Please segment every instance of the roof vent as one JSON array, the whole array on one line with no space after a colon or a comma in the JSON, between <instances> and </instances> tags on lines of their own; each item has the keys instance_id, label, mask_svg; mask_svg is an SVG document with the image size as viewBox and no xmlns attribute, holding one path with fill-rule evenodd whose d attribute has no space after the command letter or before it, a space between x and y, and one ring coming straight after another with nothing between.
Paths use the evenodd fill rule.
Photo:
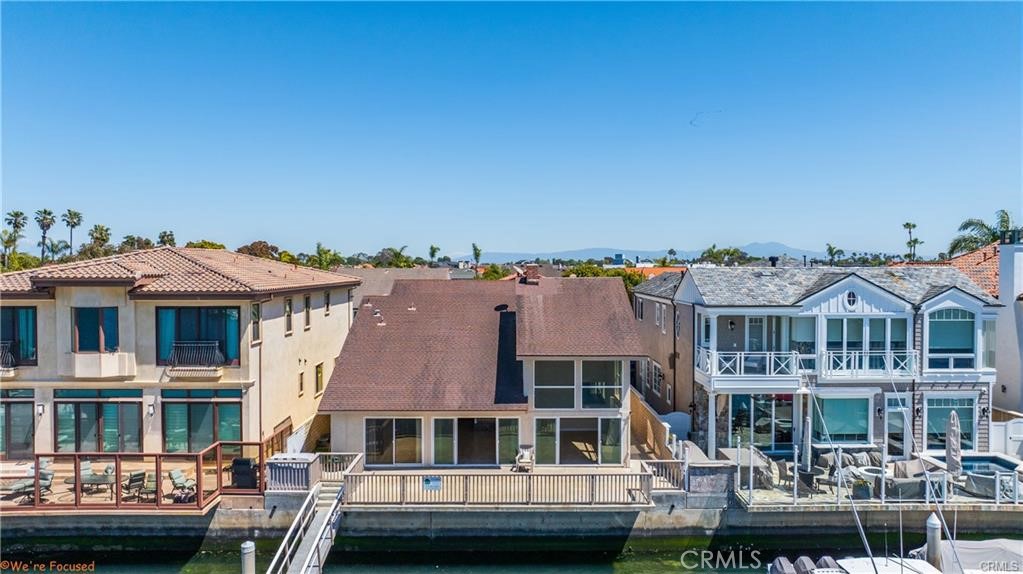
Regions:
<instances>
[{"instance_id":1,"label":"roof vent","mask_svg":"<svg viewBox=\"0 0 1023 574\"><path fill-rule=\"evenodd\" d=\"M411 312L415 312L416 311L416 307L414 303L412 303L408 306L407 310Z\"/></svg>"},{"instance_id":2,"label":"roof vent","mask_svg":"<svg viewBox=\"0 0 1023 574\"><path fill-rule=\"evenodd\" d=\"M378 309L374 309L373 313L372 313L374 317L381 317L382 315L380 310Z\"/></svg>"}]
</instances>

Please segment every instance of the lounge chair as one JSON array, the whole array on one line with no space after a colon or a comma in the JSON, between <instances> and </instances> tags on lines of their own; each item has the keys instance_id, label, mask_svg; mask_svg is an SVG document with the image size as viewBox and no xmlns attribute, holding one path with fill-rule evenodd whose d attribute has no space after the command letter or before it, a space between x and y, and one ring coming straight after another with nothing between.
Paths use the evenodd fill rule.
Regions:
<instances>
[{"instance_id":1,"label":"lounge chair","mask_svg":"<svg viewBox=\"0 0 1023 574\"><path fill-rule=\"evenodd\" d=\"M190 490L195 488L196 482L194 479L188 478L184 475L182 471L178 469L173 469L168 474L168 478L170 479L175 490Z\"/></svg>"},{"instance_id":2,"label":"lounge chair","mask_svg":"<svg viewBox=\"0 0 1023 574\"><path fill-rule=\"evenodd\" d=\"M535 451L533 445L521 445L515 459L514 467L512 468L513 472L532 472L535 461Z\"/></svg>"},{"instance_id":3,"label":"lounge chair","mask_svg":"<svg viewBox=\"0 0 1023 574\"><path fill-rule=\"evenodd\" d=\"M144 485L139 492L139 502L142 502L143 497L147 501L151 501L156 502L156 499L158 491L156 478L145 472L145 478Z\"/></svg>"},{"instance_id":4,"label":"lounge chair","mask_svg":"<svg viewBox=\"0 0 1023 574\"><path fill-rule=\"evenodd\" d=\"M20 480L13 484L10 492L14 495L23 497L21 502L30 500L34 500L36 479L33 477ZM39 487L40 493L44 492L48 492L52 493L52 483L54 472L50 470L39 470Z\"/></svg>"}]
</instances>

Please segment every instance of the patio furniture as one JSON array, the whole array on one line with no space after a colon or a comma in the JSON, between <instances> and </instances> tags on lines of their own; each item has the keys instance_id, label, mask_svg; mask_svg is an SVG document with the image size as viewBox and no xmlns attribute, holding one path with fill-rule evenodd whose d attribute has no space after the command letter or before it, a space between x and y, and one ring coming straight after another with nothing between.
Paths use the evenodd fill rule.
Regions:
<instances>
[{"instance_id":1,"label":"patio furniture","mask_svg":"<svg viewBox=\"0 0 1023 574\"><path fill-rule=\"evenodd\" d=\"M146 474L145 471L134 471L128 474L128 480L122 484L122 495L127 495L128 498L135 497L136 501L140 501L141 497L141 492L144 486Z\"/></svg>"},{"instance_id":2,"label":"patio furniture","mask_svg":"<svg viewBox=\"0 0 1023 574\"><path fill-rule=\"evenodd\" d=\"M821 493L816 483L821 469L817 466L812 469L806 471L802 470L798 471L799 483L801 484L797 488L799 492L808 492L811 498L813 494L817 494Z\"/></svg>"},{"instance_id":3,"label":"patio furniture","mask_svg":"<svg viewBox=\"0 0 1023 574\"><path fill-rule=\"evenodd\" d=\"M535 451L533 445L521 445L518 450L512 470L514 472L532 472L535 460Z\"/></svg>"},{"instance_id":4,"label":"patio furniture","mask_svg":"<svg viewBox=\"0 0 1023 574\"><path fill-rule=\"evenodd\" d=\"M117 479L111 474L104 473L100 474L96 474L90 472L90 474L82 476L82 494L94 494L102 488L106 488L109 492L110 498L113 501L115 492L113 486ZM75 477L69 477L63 480L63 484L74 486L76 482Z\"/></svg>"},{"instance_id":5,"label":"patio furniture","mask_svg":"<svg viewBox=\"0 0 1023 574\"><path fill-rule=\"evenodd\" d=\"M234 488L247 489L257 489L257 474L254 461L248 458L234 458L231 467L232 477L232 485Z\"/></svg>"},{"instance_id":6,"label":"patio furniture","mask_svg":"<svg viewBox=\"0 0 1023 574\"><path fill-rule=\"evenodd\" d=\"M148 473L145 473L145 480L144 485L139 492L139 502L142 502L143 498L148 502L151 497L152 502L156 502L157 493L158 491L156 478Z\"/></svg>"},{"instance_id":7,"label":"patio furniture","mask_svg":"<svg viewBox=\"0 0 1023 574\"><path fill-rule=\"evenodd\" d=\"M168 478L170 479L175 490L190 490L195 488L197 482L193 479L187 478L180 469L175 469L168 472Z\"/></svg>"},{"instance_id":8,"label":"patio furniture","mask_svg":"<svg viewBox=\"0 0 1023 574\"><path fill-rule=\"evenodd\" d=\"M34 500L36 479L34 477L20 480L12 485L11 490L11 494L17 496L23 497L19 504L27 501ZM49 491L52 495L52 483L54 472L50 470L39 470L39 487L40 493Z\"/></svg>"},{"instance_id":9,"label":"patio furniture","mask_svg":"<svg viewBox=\"0 0 1023 574\"><path fill-rule=\"evenodd\" d=\"M795 478L790 467L790 463L784 461L776 463L778 471L779 483L784 486L792 487Z\"/></svg>"}]
</instances>

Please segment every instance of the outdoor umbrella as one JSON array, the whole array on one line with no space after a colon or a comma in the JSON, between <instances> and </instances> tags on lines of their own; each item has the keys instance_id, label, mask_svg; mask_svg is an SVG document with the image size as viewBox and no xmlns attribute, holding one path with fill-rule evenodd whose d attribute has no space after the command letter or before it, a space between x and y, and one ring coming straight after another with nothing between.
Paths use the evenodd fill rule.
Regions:
<instances>
[{"instance_id":1,"label":"outdoor umbrella","mask_svg":"<svg viewBox=\"0 0 1023 574\"><path fill-rule=\"evenodd\" d=\"M945 460L949 474L953 477L959 477L962 473L962 461L960 421L956 411L950 413L946 428L946 456Z\"/></svg>"}]
</instances>

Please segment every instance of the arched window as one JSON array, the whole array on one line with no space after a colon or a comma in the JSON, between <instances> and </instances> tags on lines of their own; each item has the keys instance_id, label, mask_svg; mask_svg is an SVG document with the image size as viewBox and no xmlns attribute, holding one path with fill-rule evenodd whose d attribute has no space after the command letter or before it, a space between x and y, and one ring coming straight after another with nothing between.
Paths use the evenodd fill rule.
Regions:
<instances>
[{"instance_id":1,"label":"arched window","mask_svg":"<svg viewBox=\"0 0 1023 574\"><path fill-rule=\"evenodd\" d=\"M934 369L944 369L953 368L972 369L975 365L975 318L974 313L960 308L948 308L935 311L929 314L928 350L928 367Z\"/></svg>"}]
</instances>

